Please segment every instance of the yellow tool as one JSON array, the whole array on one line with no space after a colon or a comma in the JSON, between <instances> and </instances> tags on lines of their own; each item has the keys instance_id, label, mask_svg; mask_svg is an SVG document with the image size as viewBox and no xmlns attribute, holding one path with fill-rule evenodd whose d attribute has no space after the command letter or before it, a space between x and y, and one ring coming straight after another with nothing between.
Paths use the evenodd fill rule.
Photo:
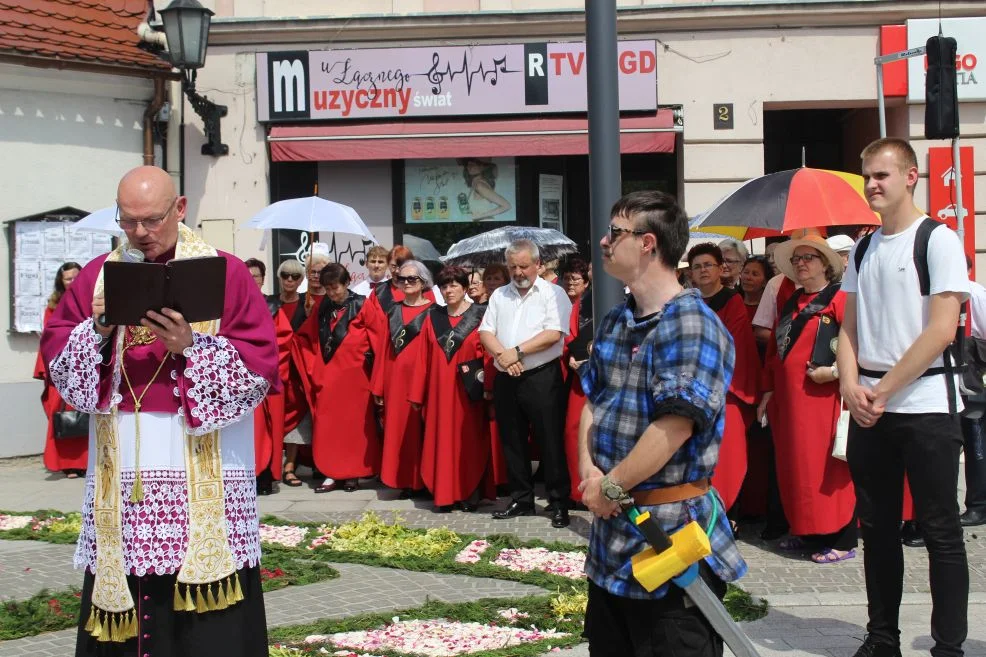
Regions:
<instances>
[{"instance_id":1,"label":"yellow tool","mask_svg":"<svg viewBox=\"0 0 986 657\"><path fill-rule=\"evenodd\" d=\"M635 579L650 593L676 576L682 573L691 566L712 553L710 542L705 532L698 522L692 521L670 536L670 547L659 553L654 547L650 547L632 557L632 571ZM640 528L650 520L650 512L642 512L633 521Z\"/></svg>"}]
</instances>

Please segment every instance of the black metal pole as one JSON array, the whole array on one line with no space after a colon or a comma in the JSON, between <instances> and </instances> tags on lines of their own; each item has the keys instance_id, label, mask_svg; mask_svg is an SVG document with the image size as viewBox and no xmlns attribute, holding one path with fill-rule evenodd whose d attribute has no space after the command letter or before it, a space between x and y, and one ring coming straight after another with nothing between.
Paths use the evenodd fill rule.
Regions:
<instances>
[{"instance_id":1,"label":"black metal pole","mask_svg":"<svg viewBox=\"0 0 986 657\"><path fill-rule=\"evenodd\" d=\"M621 180L619 126L619 100L617 54L616 0L586 0L586 45L589 142L590 220L590 242L592 246L593 278L593 307L595 326L600 326L606 313L624 299L623 283L605 274L602 269L602 254L599 241L609 228L611 206L621 197Z\"/></svg>"}]
</instances>

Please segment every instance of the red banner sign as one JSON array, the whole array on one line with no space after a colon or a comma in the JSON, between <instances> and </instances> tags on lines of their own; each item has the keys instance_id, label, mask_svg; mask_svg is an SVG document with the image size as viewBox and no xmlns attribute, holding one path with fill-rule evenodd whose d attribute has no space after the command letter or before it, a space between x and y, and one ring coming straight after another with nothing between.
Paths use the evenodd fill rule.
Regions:
<instances>
[{"instance_id":1,"label":"red banner sign","mask_svg":"<svg viewBox=\"0 0 986 657\"><path fill-rule=\"evenodd\" d=\"M952 147L931 147L929 151L929 202L928 213L933 218L943 222L956 231L958 216L956 179ZM974 185L975 175L973 146L960 147L962 207L965 252L975 261L975 212Z\"/></svg>"}]
</instances>

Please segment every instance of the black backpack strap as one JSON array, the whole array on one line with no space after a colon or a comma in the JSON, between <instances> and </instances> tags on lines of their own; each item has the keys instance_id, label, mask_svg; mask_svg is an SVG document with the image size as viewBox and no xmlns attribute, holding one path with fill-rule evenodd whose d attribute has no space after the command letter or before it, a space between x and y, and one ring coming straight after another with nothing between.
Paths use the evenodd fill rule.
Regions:
<instances>
[{"instance_id":1,"label":"black backpack strap","mask_svg":"<svg viewBox=\"0 0 986 657\"><path fill-rule=\"evenodd\" d=\"M931 234L934 230L943 225L939 222L928 219L922 221L917 230L915 237L913 257L918 276L921 296L930 296L930 271L928 261L928 251Z\"/></svg>"},{"instance_id":2,"label":"black backpack strap","mask_svg":"<svg viewBox=\"0 0 986 657\"><path fill-rule=\"evenodd\" d=\"M861 238L858 243L854 255L854 260L857 276L858 277L863 258L870 243L872 237L872 233L869 233Z\"/></svg>"}]
</instances>

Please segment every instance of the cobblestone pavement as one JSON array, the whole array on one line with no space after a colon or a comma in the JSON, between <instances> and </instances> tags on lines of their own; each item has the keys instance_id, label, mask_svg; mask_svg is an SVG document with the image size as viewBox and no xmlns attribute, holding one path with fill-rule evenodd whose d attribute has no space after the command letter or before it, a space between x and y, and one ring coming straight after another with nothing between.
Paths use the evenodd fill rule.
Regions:
<instances>
[{"instance_id":1,"label":"cobblestone pavement","mask_svg":"<svg viewBox=\"0 0 986 657\"><path fill-rule=\"evenodd\" d=\"M772 607L766 618L745 626L764 657L851 657L863 637L866 616L861 547L856 558L839 564L815 565L803 554L783 554L757 538L760 527L751 525L742 527L741 548L751 570L739 584L753 595L768 599ZM371 509L386 517L396 511L407 525L417 527L447 526L459 532L475 534L508 533L523 538L586 544L590 522L589 513L574 511L570 528L554 530L544 515L494 522L489 513L500 505L484 504L477 513L434 514L430 501L396 499L398 494L364 479L363 488L350 494L340 491L315 496L310 487L281 487L275 495L260 498L261 512L293 521L338 522L354 519ZM377 609L374 605L384 603L386 610L423 603L425 594L448 601L524 594L517 584L456 576L415 573L338 563L342 578L328 582L274 592L266 597L269 624L304 622L299 613L311 614L310 618L341 616ZM81 577L71 569L72 547L0 540L0 577L4 583L0 597L26 598L44 587L60 588L81 583ZM31 511L39 509L78 510L83 482L45 473L38 458L0 460L0 510ZM927 553L922 549L905 548L905 580L901 624L904 656L925 653L930 646ZM964 647L969 657L986 657L986 566L986 526L965 531L970 567L970 638ZM0 655L60 656L72 653L73 630L0 643ZM586 657L585 645L555 654L571 657ZM307 481L305 468L298 473Z\"/></svg>"}]
</instances>

